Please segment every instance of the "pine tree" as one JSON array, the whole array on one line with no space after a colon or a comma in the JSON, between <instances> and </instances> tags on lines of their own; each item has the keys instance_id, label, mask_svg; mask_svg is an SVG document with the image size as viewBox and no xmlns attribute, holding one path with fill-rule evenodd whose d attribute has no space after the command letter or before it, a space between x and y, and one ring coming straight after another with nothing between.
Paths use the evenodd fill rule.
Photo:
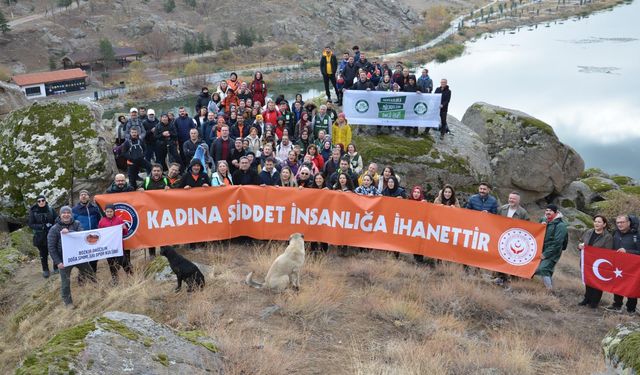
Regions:
<instances>
[{"instance_id":1,"label":"pine tree","mask_svg":"<svg viewBox=\"0 0 640 375\"><path fill-rule=\"evenodd\" d=\"M176 5L174 0L166 0L163 6L165 11L165 12L170 13L175 9Z\"/></svg>"},{"instance_id":2,"label":"pine tree","mask_svg":"<svg viewBox=\"0 0 640 375\"><path fill-rule=\"evenodd\" d=\"M195 48L194 43L190 40L192 39L186 39L183 45L183 53L187 55L193 54L195 52Z\"/></svg>"},{"instance_id":3,"label":"pine tree","mask_svg":"<svg viewBox=\"0 0 640 375\"><path fill-rule=\"evenodd\" d=\"M103 61L105 68L107 68L111 62L113 62L115 58L115 53L113 49L113 47L111 43L108 39L105 38L100 40L99 48L100 50L101 57Z\"/></svg>"},{"instance_id":4,"label":"pine tree","mask_svg":"<svg viewBox=\"0 0 640 375\"><path fill-rule=\"evenodd\" d=\"M221 50L225 50L229 49L230 45L230 42L228 32L225 30L223 30L217 44L217 48Z\"/></svg>"},{"instance_id":5,"label":"pine tree","mask_svg":"<svg viewBox=\"0 0 640 375\"><path fill-rule=\"evenodd\" d=\"M0 31L4 34L10 31L11 29L8 24L8 22L5 17L1 10L0 11Z\"/></svg>"}]
</instances>

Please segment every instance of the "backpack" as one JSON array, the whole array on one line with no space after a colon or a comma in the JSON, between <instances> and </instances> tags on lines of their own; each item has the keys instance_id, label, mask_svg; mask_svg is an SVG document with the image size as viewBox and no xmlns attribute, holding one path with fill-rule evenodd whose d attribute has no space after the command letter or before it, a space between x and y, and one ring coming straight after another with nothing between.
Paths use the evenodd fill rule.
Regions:
<instances>
[{"instance_id":1,"label":"backpack","mask_svg":"<svg viewBox=\"0 0 640 375\"><path fill-rule=\"evenodd\" d=\"M639 228L640 224L640 220L637 215L631 214L627 216L629 218L631 231L633 231L637 232Z\"/></svg>"},{"instance_id":2,"label":"backpack","mask_svg":"<svg viewBox=\"0 0 640 375\"><path fill-rule=\"evenodd\" d=\"M139 138L135 144L132 140L130 143L129 156L131 160L138 160L143 158L144 156L144 152L141 141L140 142Z\"/></svg>"}]
</instances>

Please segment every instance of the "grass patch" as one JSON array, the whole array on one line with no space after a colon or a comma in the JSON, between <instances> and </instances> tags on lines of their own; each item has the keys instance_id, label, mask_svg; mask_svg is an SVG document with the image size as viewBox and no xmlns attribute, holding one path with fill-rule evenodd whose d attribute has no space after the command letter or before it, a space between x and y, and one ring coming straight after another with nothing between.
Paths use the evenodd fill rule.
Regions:
<instances>
[{"instance_id":1,"label":"grass patch","mask_svg":"<svg viewBox=\"0 0 640 375\"><path fill-rule=\"evenodd\" d=\"M621 189L623 192L640 196L640 186L622 186Z\"/></svg>"},{"instance_id":2,"label":"grass patch","mask_svg":"<svg viewBox=\"0 0 640 375\"><path fill-rule=\"evenodd\" d=\"M589 168L585 170L584 170L580 178L599 177L603 177L607 178L609 176L599 168Z\"/></svg>"},{"instance_id":3,"label":"grass patch","mask_svg":"<svg viewBox=\"0 0 640 375\"><path fill-rule=\"evenodd\" d=\"M156 256L146 267L144 270L144 274L146 278L147 277L151 276L160 272L168 266L169 266L169 263L165 256Z\"/></svg>"},{"instance_id":4,"label":"grass patch","mask_svg":"<svg viewBox=\"0 0 640 375\"><path fill-rule=\"evenodd\" d=\"M465 47L463 44L453 43L448 43L434 47L435 56L435 60L439 63L443 63L449 60L460 56L464 53Z\"/></svg>"},{"instance_id":5,"label":"grass patch","mask_svg":"<svg viewBox=\"0 0 640 375\"><path fill-rule=\"evenodd\" d=\"M415 157L427 155L433 149L434 141L431 136L417 139L387 135L379 135L377 136L354 136L353 138L364 160L382 162L382 161L391 163L394 162L411 161Z\"/></svg>"},{"instance_id":6,"label":"grass patch","mask_svg":"<svg viewBox=\"0 0 640 375\"><path fill-rule=\"evenodd\" d=\"M560 203L562 207L567 208L575 208L575 204L572 200L568 199L562 199Z\"/></svg>"},{"instance_id":7,"label":"grass patch","mask_svg":"<svg viewBox=\"0 0 640 375\"><path fill-rule=\"evenodd\" d=\"M26 358L21 366L16 371L16 375L60 373L71 373L69 366L69 361L73 360L77 355L83 351L86 346L84 340L88 333L96 329L95 322L89 321L65 330L56 335L40 349Z\"/></svg>"},{"instance_id":8,"label":"grass patch","mask_svg":"<svg viewBox=\"0 0 640 375\"><path fill-rule=\"evenodd\" d=\"M102 329L120 334L120 335L129 339L136 342L139 338L139 334L132 330L122 323L110 319L105 317L98 317L97 322Z\"/></svg>"},{"instance_id":9,"label":"grass patch","mask_svg":"<svg viewBox=\"0 0 640 375\"><path fill-rule=\"evenodd\" d=\"M626 176L612 176L611 179L613 181L617 184L620 185L628 185L634 180L630 177Z\"/></svg>"},{"instance_id":10,"label":"grass patch","mask_svg":"<svg viewBox=\"0 0 640 375\"><path fill-rule=\"evenodd\" d=\"M204 332L200 330L192 330L188 331L178 331L178 336L182 337L194 344L202 346L212 352L216 354L219 350L218 348Z\"/></svg>"},{"instance_id":11,"label":"grass patch","mask_svg":"<svg viewBox=\"0 0 640 375\"><path fill-rule=\"evenodd\" d=\"M153 360L158 362L162 364L163 366L167 367L169 366L169 362L167 354L163 353L159 353L152 357Z\"/></svg>"},{"instance_id":12,"label":"grass patch","mask_svg":"<svg viewBox=\"0 0 640 375\"><path fill-rule=\"evenodd\" d=\"M584 183L593 191L598 193L602 193L610 191L615 189L614 185L608 182L602 177L591 177L580 180Z\"/></svg>"},{"instance_id":13,"label":"grass patch","mask_svg":"<svg viewBox=\"0 0 640 375\"><path fill-rule=\"evenodd\" d=\"M593 219L588 215L584 213L580 212L578 212L575 216L575 218L583 223L584 223L587 228L593 228Z\"/></svg>"}]
</instances>

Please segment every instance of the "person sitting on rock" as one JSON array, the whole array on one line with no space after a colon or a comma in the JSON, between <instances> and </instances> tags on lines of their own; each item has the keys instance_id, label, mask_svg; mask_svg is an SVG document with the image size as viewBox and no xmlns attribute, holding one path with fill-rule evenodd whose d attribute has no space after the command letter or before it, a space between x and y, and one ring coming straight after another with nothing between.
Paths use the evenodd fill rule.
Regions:
<instances>
[{"instance_id":1,"label":"person sitting on rock","mask_svg":"<svg viewBox=\"0 0 640 375\"><path fill-rule=\"evenodd\" d=\"M56 222L50 229L47 236L48 250L56 267L59 271L61 279L61 293L63 301L66 307L73 307L73 302L71 294L70 281L71 272L74 267L79 269L80 273L79 279L84 281L89 280L95 281L95 274L89 263L82 263L70 266L65 266L63 260L61 234L72 232L82 231L83 228L79 221L73 219L72 209L68 206L62 206L59 211L59 216L56 220Z\"/></svg>"},{"instance_id":2,"label":"person sitting on rock","mask_svg":"<svg viewBox=\"0 0 640 375\"><path fill-rule=\"evenodd\" d=\"M478 193L470 197L466 205L467 210L468 209L496 214L497 214L497 202L496 198L490 195L491 187L488 183L484 182L480 182L478 189Z\"/></svg>"}]
</instances>

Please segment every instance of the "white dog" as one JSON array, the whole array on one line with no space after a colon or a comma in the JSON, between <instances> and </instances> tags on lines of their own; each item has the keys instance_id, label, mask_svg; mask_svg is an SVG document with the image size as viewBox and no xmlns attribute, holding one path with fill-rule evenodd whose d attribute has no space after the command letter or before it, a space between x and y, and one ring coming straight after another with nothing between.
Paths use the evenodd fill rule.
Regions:
<instances>
[{"instance_id":1,"label":"white dog","mask_svg":"<svg viewBox=\"0 0 640 375\"><path fill-rule=\"evenodd\" d=\"M246 283L252 287L261 288L265 287L272 290L280 292L284 290L291 284L295 290L299 289L300 278L299 274L305 260L304 239L303 235L299 233L293 233L289 239L289 244L283 253L277 257L271 266L266 276L264 284L262 284L252 280L253 271L249 273L246 278Z\"/></svg>"}]
</instances>

